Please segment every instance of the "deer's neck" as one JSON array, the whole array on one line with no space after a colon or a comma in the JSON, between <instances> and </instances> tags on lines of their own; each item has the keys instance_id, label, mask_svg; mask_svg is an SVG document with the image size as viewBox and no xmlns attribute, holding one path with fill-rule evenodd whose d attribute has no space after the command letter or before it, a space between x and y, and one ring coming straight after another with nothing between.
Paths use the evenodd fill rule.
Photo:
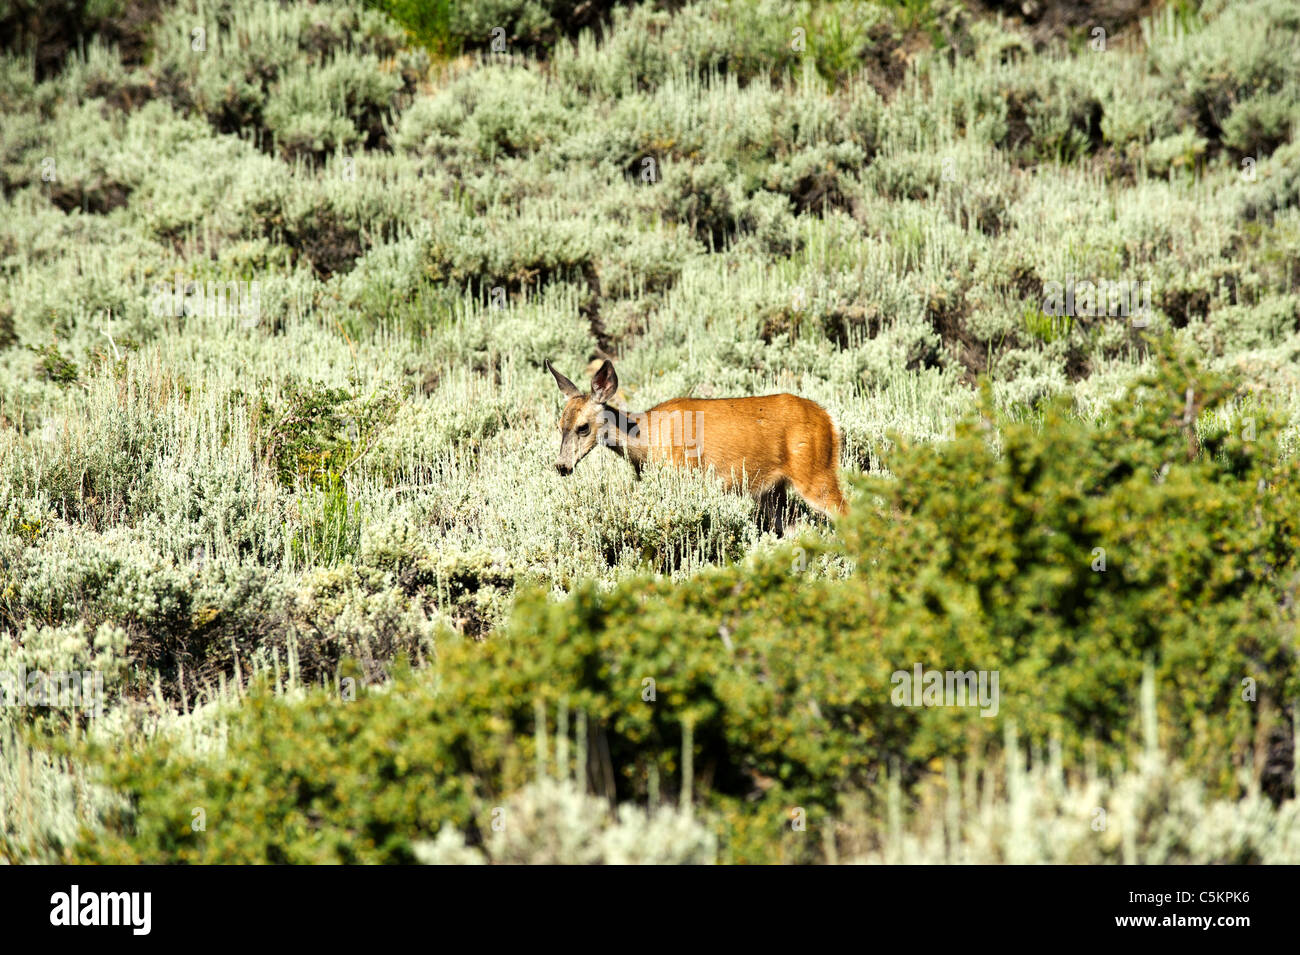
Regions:
<instances>
[{"instance_id":1,"label":"deer's neck","mask_svg":"<svg viewBox=\"0 0 1300 955\"><path fill-rule=\"evenodd\" d=\"M639 470L646 460L647 450L645 439L640 433L639 424L644 415L604 404L605 420L609 423L605 432L605 444L614 452L630 461Z\"/></svg>"}]
</instances>

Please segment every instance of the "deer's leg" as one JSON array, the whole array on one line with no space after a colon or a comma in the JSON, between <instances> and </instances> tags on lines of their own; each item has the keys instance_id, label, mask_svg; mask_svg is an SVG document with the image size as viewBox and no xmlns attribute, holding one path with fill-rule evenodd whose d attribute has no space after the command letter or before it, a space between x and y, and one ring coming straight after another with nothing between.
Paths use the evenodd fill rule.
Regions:
<instances>
[{"instance_id":1,"label":"deer's leg","mask_svg":"<svg viewBox=\"0 0 1300 955\"><path fill-rule=\"evenodd\" d=\"M789 502L786 481L778 481L761 490L757 496L759 505L758 512L760 530L770 530L779 537L784 537L787 520L789 516Z\"/></svg>"},{"instance_id":2,"label":"deer's leg","mask_svg":"<svg viewBox=\"0 0 1300 955\"><path fill-rule=\"evenodd\" d=\"M773 530L777 537L781 538L785 536L788 502L784 484L779 484L772 488L769 494L772 506L773 518Z\"/></svg>"}]
</instances>

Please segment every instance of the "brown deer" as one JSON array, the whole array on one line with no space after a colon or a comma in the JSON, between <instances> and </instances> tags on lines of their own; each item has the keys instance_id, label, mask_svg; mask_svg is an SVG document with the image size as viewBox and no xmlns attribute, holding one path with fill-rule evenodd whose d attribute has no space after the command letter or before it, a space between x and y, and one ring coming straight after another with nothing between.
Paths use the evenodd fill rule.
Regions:
<instances>
[{"instance_id":1,"label":"brown deer","mask_svg":"<svg viewBox=\"0 0 1300 955\"><path fill-rule=\"evenodd\" d=\"M631 462L637 479L648 462L661 462L680 467L712 468L730 490L747 489L774 519L779 534L784 520L780 499L790 487L816 510L829 516L844 514L847 508L838 479L840 437L828 413L818 403L787 393L759 397L720 399L677 398L661 403L642 413L631 413L607 403L619 392L618 378L612 362L604 360L593 375L591 393L585 394L546 360L545 364L566 400L560 419L561 444L555 467L562 476L571 474L579 461L600 443Z\"/></svg>"}]
</instances>

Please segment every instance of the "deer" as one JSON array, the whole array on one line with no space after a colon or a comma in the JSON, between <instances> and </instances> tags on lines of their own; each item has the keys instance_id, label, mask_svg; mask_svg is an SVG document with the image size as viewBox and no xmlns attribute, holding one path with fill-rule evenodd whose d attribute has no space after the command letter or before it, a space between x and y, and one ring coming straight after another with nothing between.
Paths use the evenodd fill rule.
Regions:
<instances>
[{"instance_id":1,"label":"deer","mask_svg":"<svg viewBox=\"0 0 1300 955\"><path fill-rule=\"evenodd\" d=\"M561 441L555 467L560 476L570 476L578 463L599 443L629 461L638 481L648 463L661 463L681 468L712 469L731 493L744 489L760 504L760 513L770 517L779 536L784 533L783 497L791 487L815 512L832 519L848 512L837 474L842 441L829 413L818 403L789 393L739 398L674 398L637 414L608 403L620 393L618 377L612 361L604 359L591 377L591 391L585 394L546 359L544 363L565 399L559 422Z\"/></svg>"}]
</instances>

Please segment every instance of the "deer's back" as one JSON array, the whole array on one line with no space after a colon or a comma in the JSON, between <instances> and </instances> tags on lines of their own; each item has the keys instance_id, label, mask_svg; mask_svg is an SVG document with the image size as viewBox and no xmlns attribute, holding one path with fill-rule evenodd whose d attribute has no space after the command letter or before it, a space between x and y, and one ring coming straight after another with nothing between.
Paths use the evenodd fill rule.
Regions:
<instances>
[{"instance_id":1,"label":"deer's back","mask_svg":"<svg viewBox=\"0 0 1300 955\"><path fill-rule=\"evenodd\" d=\"M819 404L792 394L786 393L755 397L711 399L678 398L651 408L641 429L649 444L649 458L684 466L713 467L718 475L734 487L744 474L752 488L762 489L784 478L794 479L811 471L836 466L838 455L837 439L830 416Z\"/></svg>"}]
</instances>

